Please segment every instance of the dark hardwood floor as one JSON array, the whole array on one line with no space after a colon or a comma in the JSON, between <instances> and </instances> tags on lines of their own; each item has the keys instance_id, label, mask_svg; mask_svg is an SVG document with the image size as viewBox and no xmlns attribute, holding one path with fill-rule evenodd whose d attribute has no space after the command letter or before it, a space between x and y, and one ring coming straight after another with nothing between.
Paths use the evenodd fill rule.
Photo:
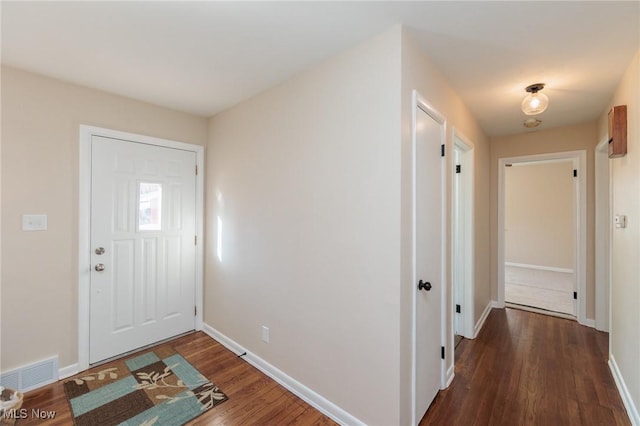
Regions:
<instances>
[{"instance_id":1,"label":"dark hardwood floor","mask_svg":"<svg viewBox=\"0 0 640 426\"><path fill-rule=\"evenodd\" d=\"M580 325L574 321L509 308L492 310L476 340L464 339L456 349L455 377L449 388L440 392L419 425L630 425L629 420L608 367L608 334Z\"/></svg>"},{"instance_id":2,"label":"dark hardwood floor","mask_svg":"<svg viewBox=\"0 0 640 426\"><path fill-rule=\"evenodd\" d=\"M195 332L163 344L170 345L206 377L220 387L229 399L192 421L188 425L336 425L331 420L246 362L202 332ZM44 421L31 417L16 422L17 426L30 425L69 425L73 424L61 381L26 394L23 406L30 414L32 409L51 410L57 413L53 420ZM109 364L98 366L97 370L107 368Z\"/></svg>"},{"instance_id":3,"label":"dark hardwood floor","mask_svg":"<svg viewBox=\"0 0 640 426\"><path fill-rule=\"evenodd\" d=\"M477 339L463 339L456 349L456 376L448 389L440 392L420 424L427 425L630 425L607 364L608 335L572 321L513 309L493 309ZM224 391L230 398L190 423L196 425L319 425L335 423L203 333L191 333L163 345L171 345L195 367ZM18 426L37 424L58 425L72 425L70 414L61 381L26 394L23 409L56 410L56 419L45 422L32 418L17 421Z\"/></svg>"}]
</instances>

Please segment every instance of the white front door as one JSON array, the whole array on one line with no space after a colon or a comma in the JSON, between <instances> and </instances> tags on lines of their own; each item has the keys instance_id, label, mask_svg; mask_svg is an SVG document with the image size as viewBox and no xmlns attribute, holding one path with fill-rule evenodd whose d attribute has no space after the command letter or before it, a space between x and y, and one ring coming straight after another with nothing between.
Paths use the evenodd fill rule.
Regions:
<instances>
[{"instance_id":1,"label":"white front door","mask_svg":"<svg viewBox=\"0 0 640 426\"><path fill-rule=\"evenodd\" d=\"M424 415L440 388L442 363L441 358L441 319L442 295L444 283L442 279L443 234L442 217L442 188L441 125L417 106L416 117L415 175L415 232L416 312L415 378L416 382L415 399L415 420L417 424Z\"/></svg>"},{"instance_id":2,"label":"white front door","mask_svg":"<svg viewBox=\"0 0 640 426\"><path fill-rule=\"evenodd\" d=\"M196 154L193 152L97 136L91 136L91 227L90 324L89 362L94 363L194 329L195 325L196 193Z\"/></svg>"}]
</instances>

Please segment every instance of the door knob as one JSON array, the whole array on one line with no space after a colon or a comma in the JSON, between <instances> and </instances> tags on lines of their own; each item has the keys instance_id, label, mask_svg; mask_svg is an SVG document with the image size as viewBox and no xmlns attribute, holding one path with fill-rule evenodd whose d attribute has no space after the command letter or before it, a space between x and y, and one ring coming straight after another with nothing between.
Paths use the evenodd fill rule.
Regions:
<instances>
[{"instance_id":1,"label":"door knob","mask_svg":"<svg viewBox=\"0 0 640 426\"><path fill-rule=\"evenodd\" d=\"M430 291L432 287L431 283L429 282L423 282L421 279L418 284L418 290L423 290Z\"/></svg>"},{"instance_id":2,"label":"door knob","mask_svg":"<svg viewBox=\"0 0 640 426\"><path fill-rule=\"evenodd\" d=\"M99 263L99 264L96 265L95 268L96 271L100 272L104 271L105 267L104 264Z\"/></svg>"},{"instance_id":3,"label":"door knob","mask_svg":"<svg viewBox=\"0 0 640 426\"><path fill-rule=\"evenodd\" d=\"M105 253L105 249L103 247L99 247L95 249L95 254L97 255L101 255Z\"/></svg>"}]
</instances>

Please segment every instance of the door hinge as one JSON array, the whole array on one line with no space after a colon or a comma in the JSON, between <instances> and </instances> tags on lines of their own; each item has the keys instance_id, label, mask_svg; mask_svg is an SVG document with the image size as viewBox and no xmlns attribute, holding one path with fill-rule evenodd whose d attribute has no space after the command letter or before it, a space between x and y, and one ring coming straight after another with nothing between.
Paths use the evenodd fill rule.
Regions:
<instances>
[{"instance_id":1,"label":"door hinge","mask_svg":"<svg viewBox=\"0 0 640 426\"><path fill-rule=\"evenodd\" d=\"M441 348L441 359L445 360L443 359L445 359L445 348L443 345Z\"/></svg>"},{"instance_id":2,"label":"door hinge","mask_svg":"<svg viewBox=\"0 0 640 426\"><path fill-rule=\"evenodd\" d=\"M456 165L455 172L457 173L461 173L461 165Z\"/></svg>"},{"instance_id":3,"label":"door hinge","mask_svg":"<svg viewBox=\"0 0 640 426\"><path fill-rule=\"evenodd\" d=\"M197 306L194 306L194 316L197 316Z\"/></svg>"},{"instance_id":4,"label":"door hinge","mask_svg":"<svg viewBox=\"0 0 640 426\"><path fill-rule=\"evenodd\" d=\"M456 313L461 313L461 305L457 304L455 306L456 309Z\"/></svg>"},{"instance_id":5,"label":"door hinge","mask_svg":"<svg viewBox=\"0 0 640 426\"><path fill-rule=\"evenodd\" d=\"M198 246L197 245L197 236L198 235L194 236L194 245Z\"/></svg>"},{"instance_id":6,"label":"door hinge","mask_svg":"<svg viewBox=\"0 0 640 426\"><path fill-rule=\"evenodd\" d=\"M575 292L573 293L573 297L576 301L577 299L577 294L579 293Z\"/></svg>"},{"instance_id":7,"label":"door hinge","mask_svg":"<svg viewBox=\"0 0 640 426\"><path fill-rule=\"evenodd\" d=\"M578 172L577 169L574 169L573 172L573 177L577 177L578 176Z\"/></svg>"},{"instance_id":8,"label":"door hinge","mask_svg":"<svg viewBox=\"0 0 640 426\"><path fill-rule=\"evenodd\" d=\"M445 155L445 146L443 143L441 146L441 157L444 157Z\"/></svg>"},{"instance_id":9,"label":"door hinge","mask_svg":"<svg viewBox=\"0 0 640 426\"><path fill-rule=\"evenodd\" d=\"M199 166L195 165L195 175L198 175L198 167Z\"/></svg>"}]
</instances>

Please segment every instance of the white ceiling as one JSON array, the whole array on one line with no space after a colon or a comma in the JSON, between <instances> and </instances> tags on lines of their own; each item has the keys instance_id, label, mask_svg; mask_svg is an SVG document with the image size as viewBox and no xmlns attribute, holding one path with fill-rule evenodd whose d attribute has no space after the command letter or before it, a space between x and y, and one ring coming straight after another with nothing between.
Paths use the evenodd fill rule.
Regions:
<instances>
[{"instance_id":1,"label":"white ceiling","mask_svg":"<svg viewBox=\"0 0 640 426\"><path fill-rule=\"evenodd\" d=\"M188 2L1 2L2 63L194 114L210 116L283 81L304 70L396 24L403 23L450 82L490 136L522 132L524 116L519 107L526 85L543 81L551 105L540 117L544 129L596 119L603 111L623 73L640 47L640 2L541 2Z\"/></svg>"}]
</instances>

